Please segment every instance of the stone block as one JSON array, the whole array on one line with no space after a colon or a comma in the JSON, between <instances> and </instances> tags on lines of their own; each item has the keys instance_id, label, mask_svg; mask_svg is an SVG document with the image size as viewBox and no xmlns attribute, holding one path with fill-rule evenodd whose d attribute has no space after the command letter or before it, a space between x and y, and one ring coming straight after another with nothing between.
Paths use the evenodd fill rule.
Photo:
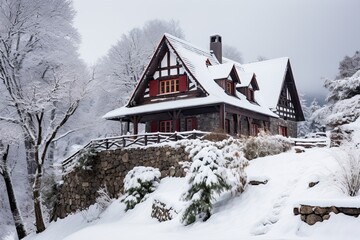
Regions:
<instances>
[{"instance_id":1,"label":"stone block","mask_svg":"<svg viewBox=\"0 0 360 240\"><path fill-rule=\"evenodd\" d=\"M330 211L335 213L336 214L340 213L338 212L340 211L336 208L338 207L332 206L330 207Z\"/></svg>"},{"instance_id":2,"label":"stone block","mask_svg":"<svg viewBox=\"0 0 360 240\"><path fill-rule=\"evenodd\" d=\"M261 181L253 180L251 181L249 181L249 185L258 185L262 184L263 185L268 183L268 180Z\"/></svg>"},{"instance_id":3,"label":"stone block","mask_svg":"<svg viewBox=\"0 0 360 240\"><path fill-rule=\"evenodd\" d=\"M306 223L310 225L314 225L317 222L321 222L323 221L322 217L316 214L311 214L307 216L306 219Z\"/></svg>"},{"instance_id":4,"label":"stone block","mask_svg":"<svg viewBox=\"0 0 360 240\"><path fill-rule=\"evenodd\" d=\"M344 214L346 215L358 217L360 214L360 208L351 208L343 207L339 207L337 208L339 212Z\"/></svg>"},{"instance_id":5,"label":"stone block","mask_svg":"<svg viewBox=\"0 0 360 240\"><path fill-rule=\"evenodd\" d=\"M300 213L302 214L306 214L305 215L313 213L313 207L311 206L305 205L301 205L300 209Z\"/></svg>"},{"instance_id":6,"label":"stone block","mask_svg":"<svg viewBox=\"0 0 360 240\"><path fill-rule=\"evenodd\" d=\"M314 182L310 182L308 185L310 189L311 188L318 184L320 182L318 181Z\"/></svg>"},{"instance_id":7,"label":"stone block","mask_svg":"<svg viewBox=\"0 0 360 240\"><path fill-rule=\"evenodd\" d=\"M129 155L130 154L126 153L122 155L122 162L126 162L125 163L129 162Z\"/></svg>"},{"instance_id":8,"label":"stone block","mask_svg":"<svg viewBox=\"0 0 360 240\"><path fill-rule=\"evenodd\" d=\"M295 216L300 214L299 208L295 207L293 210L293 212Z\"/></svg>"},{"instance_id":9,"label":"stone block","mask_svg":"<svg viewBox=\"0 0 360 240\"><path fill-rule=\"evenodd\" d=\"M317 214L321 216L325 216L323 215L330 213L329 208L321 207L315 207L314 211L316 215Z\"/></svg>"}]
</instances>

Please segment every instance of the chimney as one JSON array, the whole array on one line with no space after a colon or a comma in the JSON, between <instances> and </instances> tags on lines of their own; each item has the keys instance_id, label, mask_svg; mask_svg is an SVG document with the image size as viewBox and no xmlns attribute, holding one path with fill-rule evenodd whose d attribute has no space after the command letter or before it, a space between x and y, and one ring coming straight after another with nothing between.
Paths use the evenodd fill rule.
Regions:
<instances>
[{"instance_id":1,"label":"chimney","mask_svg":"<svg viewBox=\"0 0 360 240\"><path fill-rule=\"evenodd\" d=\"M222 61L222 43L221 36L219 35L212 35L214 36L210 36L210 51L213 52L220 63L221 65Z\"/></svg>"}]
</instances>

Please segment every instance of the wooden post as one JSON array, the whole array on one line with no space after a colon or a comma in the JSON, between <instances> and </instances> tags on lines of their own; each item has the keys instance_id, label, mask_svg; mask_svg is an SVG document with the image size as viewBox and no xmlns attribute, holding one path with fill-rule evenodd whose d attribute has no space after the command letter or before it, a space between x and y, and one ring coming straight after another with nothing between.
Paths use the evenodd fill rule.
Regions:
<instances>
[{"instance_id":1,"label":"wooden post","mask_svg":"<svg viewBox=\"0 0 360 240\"><path fill-rule=\"evenodd\" d=\"M225 109L225 104L221 104L220 107L220 129L224 131L225 131L225 120L226 116Z\"/></svg>"},{"instance_id":2,"label":"wooden post","mask_svg":"<svg viewBox=\"0 0 360 240\"><path fill-rule=\"evenodd\" d=\"M137 116L133 116L132 120L133 126L133 135L137 135L138 133L138 118Z\"/></svg>"},{"instance_id":3,"label":"wooden post","mask_svg":"<svg viewBox=\"0 0 360 240\"><path fill-rule=\"evenodd\" d=\"M147 135L145 133L144 138L144 143L146 147L147 145Z\"/></svg>"},{"instance_id":4,"label":"wooden post","mask_svg":"<svg viewBox=\"0 0 360 240\"><path fill-rule=\"evenodd\" d=\"M107 138L105 141L105 147L107 151L109 148L109 143Z\"/></svg>"}]
</instances>

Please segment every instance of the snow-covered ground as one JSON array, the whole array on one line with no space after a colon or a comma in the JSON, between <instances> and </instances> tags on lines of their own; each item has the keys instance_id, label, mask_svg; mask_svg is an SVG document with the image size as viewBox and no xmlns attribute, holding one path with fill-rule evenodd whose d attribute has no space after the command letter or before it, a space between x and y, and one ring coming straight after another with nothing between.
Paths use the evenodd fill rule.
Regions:
<instances>
[{"instance_id":1,"label":"snow-covered ground","mask_svg":"<svg viewBox=\"0 0 360 240\"><path fill-rule=\"evenodd\" d=\"M88 223L84 217L84 213L77 213L66 218L50 224L45 232L37 235L33 234L25 239L30 240L55 240L59 239L76 240L102 239L106 240L117 239L154 239L158 240L179 239L215 239L321 239L359 239L360 233L360 219L340 214L332 214L329 220L310 226L300 220L300 216L294 216L293 208L302 202L317 202L335 200L348 201L360 208L360 196L351 198L346 196L334 182L334 175L338 165L337 156L341 156L337 148L316 148L307 150L303 153L297 153L293 150L277 155L252 160L246 170L249 179L269 180L267 184L255 186L248 185L245 191L240 196L226 198L215 204L214 213L207 222L197 222L188 226L183 226L180 222L180 215L170 221L161 223L150 217L153 199L160 199L172 204L177 208L181 208L180 196L186 184L184 178L168 178L162 179L158 189L149 196L147 200L139 204L132 210L125 213L125 205L116 199L98 219ZM308 184L313 181L321 181L315 186L309 189Z\"/></svg>"}]
</instances>

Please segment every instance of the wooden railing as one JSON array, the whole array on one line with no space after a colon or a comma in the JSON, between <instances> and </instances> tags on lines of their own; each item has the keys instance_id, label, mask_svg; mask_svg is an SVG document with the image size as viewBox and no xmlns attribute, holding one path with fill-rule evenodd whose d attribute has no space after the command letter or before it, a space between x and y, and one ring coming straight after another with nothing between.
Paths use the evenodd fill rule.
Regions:
<instances>
[{"instance_id":1,"label":"wooden railing","mask_svg":"<svg viewBox=\"0 0 360 240\"><path fill-rule=\"evenodd\" d=\"M181 132L165 133L161 132L153 133L148 133L136 135L127 135L105 138L101 138L92 140L81 149L76 152L67 158L62 162L62 166L65 167L72 163L76 156L85 150L90 149L94 149L95 151L110 150L119 149L134 146L146 146L160 143L177 141L187 139L202 139L209 132L195 131Z\"/></svg>"},{"instance_id":2,"label":"wooden railing","mask_svg":"<svg viewBox=\"0 0 360 240\"><path fill-rule=\"evenodd\" d=\"M294 146L299 146L307 148L318 147L325 147L330 146L330 139L328 138L289 138L294 142Z\"/></svg>"}]
</instances>

